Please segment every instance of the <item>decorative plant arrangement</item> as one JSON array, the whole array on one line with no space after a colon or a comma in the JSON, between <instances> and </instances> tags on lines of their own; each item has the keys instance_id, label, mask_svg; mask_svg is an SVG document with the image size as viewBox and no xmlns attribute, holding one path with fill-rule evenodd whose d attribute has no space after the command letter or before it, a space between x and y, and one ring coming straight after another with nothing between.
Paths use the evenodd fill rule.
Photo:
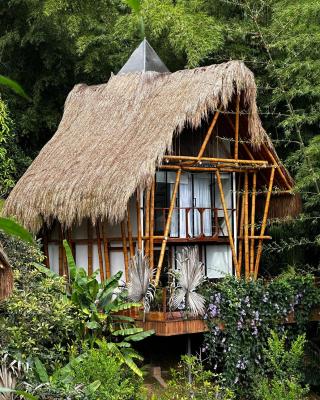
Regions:
<instances>
[{"instance_id":1,"label":"decorative plant arrangement","mask_svg":"<svg viewBox=\"0 0 320 400\"><path fill-rule=\"evenodd\" d=\"M196 291L205 279L203 268L203 264L199 261L197 249L195 247L191 248L186 247L179 253L177 258L178 272L173 274L176 279L177 284L173 292L172 300L170 301L172 309L179 309L184 308L186 312L192 316L201 316L205 314L205 298Z\"/></svg>"},{"instance_id":2,"label":"decorative plant arrangement","mask_svg":"<svg viewBox=\"0 0 320 400\"><path fill-rule=\"evenodd\" d=\"M136 255L131 258L129 268L129 281L127 285L128 291L128 298L130 301L142 303L143 304L144 316L145 318L145 313L149 312L151 304L154 299L155 291L155 287L152 282L154 277L154 272L150 268L148 258L138 251Z\"/></svg>"}]
</instances>

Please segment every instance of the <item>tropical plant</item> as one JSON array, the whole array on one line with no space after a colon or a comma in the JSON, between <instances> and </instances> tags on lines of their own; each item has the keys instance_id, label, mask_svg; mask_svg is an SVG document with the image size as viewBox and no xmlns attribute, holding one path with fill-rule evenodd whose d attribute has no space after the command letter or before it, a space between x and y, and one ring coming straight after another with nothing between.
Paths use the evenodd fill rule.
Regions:
<instances>
[{"instance_id":1,"label":"tropical plant","mask_svg":"<svg viewBox=\"0 0 320 400\"><path fill-rule=\"evenodd\" d=\"M205 370L205 369L201 361L194 356L182 356L181 361L176 369L171 369L171 374L172 378L169 380L168 385L158 399L159 400L187 400L191 399L198 400L232 400L235 398L233 392L216 382L218 380L218 376L213 374L210 370Z\"/></svg>"},{"instance_id":2,"label":"tropical plant","mask_svg":"<svg viewBox=\"0 0 320 400\"><path fill-rule=\"evenodd\" d=\"M154 298L155 291L155 287L153 283L154 271L151 270L148 259L142 252L138 251L138 252L135 256L131 258L129 266L129 281L127 285L128 291L128 299L134 302L142 302L144 310L144 314L150 311L150 305Z\"/></svg>"},{"instance_id":3,"label":"tropical plant","mask_svg":"<svg viewBox=\"0 0 320 400\"><path fill-rule=\"evenodd\" d=\"M0 400L12 400L12 394L16 389L17 383L19 379L23 376L24 372L27 372L29 368L29 364L20 362L16 360L10 361L9 354L4 354L0 362ZM4 387L8 391L1 391Z\"/></svg>"},{"instance_id":4,"label":"tropical plant","mask_svg":"<svg viewBox=\"0 0 320 400\"><path fill-rule=\"evenodd\" d=\"M142 359L136 351L132 348L131 343L142 340L150 335L155 334L153 330L144 331L143 328L137 328L134 323L134 319L128 316L120 314L119 312L135 307L140 307L142 303L127 302L127 292L119 289L119 281L122 275L121 271L103 282L99 282L96 278L97 272L89 277L83 268L76 266L71 250L66 240L63 241L64 246L68 263L70 279L69 292L69 296L73 304L80 308L84 317L81 326L82 337L89 342L92 348L95 344L100 344L102 339L106 339L108 349L123 361L136 373L140 376L143 374L132 359Z\"/></svg>"},{"instance_id":5,"label":"tropical plant","mask_svg":"<svg viewBox=\"0 0 320 400\"><path fill-rule=\"evenodd\" d=\"M177 279L177 285L173 293L173 297L171 303L173 310L184 306L185 310L195 316L198 315L204 315L205 311L205 298L200 294L196 292L200 285L204 282L205 278L203 267L203 264L199 261L197 249L186 247L178 255L177 260L178 268L178 272L174 274Z\"/></svg>"}]
</instances>

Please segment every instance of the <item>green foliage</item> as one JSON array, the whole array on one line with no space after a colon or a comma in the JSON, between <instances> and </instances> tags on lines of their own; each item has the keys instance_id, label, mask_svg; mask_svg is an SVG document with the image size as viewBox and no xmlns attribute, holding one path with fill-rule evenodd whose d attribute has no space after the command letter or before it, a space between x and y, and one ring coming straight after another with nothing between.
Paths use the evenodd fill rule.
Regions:
<instances>
[{"instance_id":1,"label":"green foliage","mask_svg":"<svg viewBox=\"0 0 320 400\"><path fill-rule=\"evenodd\" d=\"M28 100L30 100L30 99L25 92L21 86L15 81L9 78L2 75L0 75L0 85L5 86L9 88L14 92L22 97L23 97Z\"/></svg>"},{"instance_id":2,"label":"green foliage","mask_svg":"<svg viewBox=\"0 0 320 400\"><path fill-rule=\"evenodd\" d=\"M19 224L13 220L12 219L0 217L0 230L2 230L5 234L14 236L20 239L30 243L33 243L33 238L31 234L24 228Z\"/></svg>"},{"instance_id":3,"label":"green foliage","mask_svg":"<svg viewBox=\"0 0 320 400\"><path fill-rule=\"evenodd\" d=\"M142 373L133 360L136 359L140 360L142 359L139 355L131 346L131 342L139 341L153 334L153 330L144 331L143 328L139 328L135 327L133 319L127 316L119 314L120 311L128 310L133 307L140 307L141 303L135 303L127 302L127 293L119 289L119 281L123 272L119 272L103 282L98 282L96 277L97 273L89 276L83 268L77 267L73 258L71 250L67 242L64 240L64 245L70 273L70 299L75 306L81 309L82 313L81 328L82 338L88 341L91 347L97 344L101 344L102 337L108 341L106 345L109 351L113 353L121 362L125 362L137 375L142 376Z\"/></svg>"},{"instance_id":4,"label":"green foliage","mask_svg":"<svg viewBox=\"0 0 320 400\"><path fill-rule=\"evenodd\" d=\"M232 391L224 388L213 381L216 377L211 371L205 370L202 363L195 356L182 356L182 359L177 369L171 371L172 378L168 381L168 386L158 400L187 400L191 398L197 400L231 400L235 398Z\"/></svg>"},{"instance_id":5,"label":"green foliage","mask_svg":"<svg viewBox=\"0 0 320 400\"><path fill-rule=\"evenodd\" d=\"M15 359L27 360L37 357L43 361L50 372L57 366L65 363L68 358L68 347L76 338L79 331L79 324L77 320L79 316L77 309L65 298L65 283L63 279L41 271L49 272L40 263L44 259L37 245L32 245L1 235L1 241L13 267L15 284L13 294L7 299L0 303L0 347L2 351L8 353Z\"/></svg>"},{"instance_id":6,"label":"green foliage","mask_svg":"<svg viewBox=\"0 0 320 400\"><path fill-rule=\"evenodd\" d=\"M266 365L264 348L270 335L270 331L280 332L287 331L291 338L305 330L310 311L313 306L320 303L320 290L315 286L312 275L301 276L290 272L268 282L239 280L232 277L228 277L216 283L210 284L206 290L206 297L208 302L207 321L209 332L205 336L204 352L207 354L214 371L221 370L223 378L228 386L233 387L238 394L252 396L252 387L256 375L265 373L270 368ZM297 323L292 326L286 324L288 318L293 311ZM290 362L289 358L280 360L280 356L275 362L279 363L279 368L285 369L285 364ZM295 350L299 351L299 341L297 341ZM279 354L281 354L281 347L279 343ZM287 366L289 372L291 367ZM292 369L294 364L292 360ZM294 356L294 352L290 354Z\"/></svg>"},{"instance_id":7,"label":"green foliage","mask_svg":"<svg viewBox=\"0 0 320 400\"><path fill-rule=\"evenodd\" d=\"M283 335L281 338L272 330L271 335L268 339L268 345L264 348L264 352L266 368L266 372L265 376L257 375L255 380L254 389L255 398L258 400L269 400L273 399L284 400L300 400L305 399L308 392L308 388L302 388L301 381L302 376L301 372L303 360L305 343L305 335L300 335L291 343L291 347L287 350L286 342L287 338Z\"/></svg>"}]
</instances>

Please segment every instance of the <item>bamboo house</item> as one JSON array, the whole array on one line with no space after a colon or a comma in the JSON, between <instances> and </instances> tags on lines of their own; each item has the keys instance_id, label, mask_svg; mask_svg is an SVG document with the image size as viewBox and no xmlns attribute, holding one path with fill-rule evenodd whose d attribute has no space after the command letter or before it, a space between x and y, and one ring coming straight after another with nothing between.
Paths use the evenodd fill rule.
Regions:
<instances>
[{"instance_id":1,"label":"bamboo house","mask_svg":"<svg viewBox=\"0 0 320 400\"><path fill-rule=\"evenodd\" d=\"M62 119L55 135L45 146L12 191L5 204L5 214L14 216L27 228L42 237L48 267L62 275L68 274L62 241L65 237L71 245L77 264L85 267L91 273L98 268L102 280L121 269L126 280L130 258L139 250L149 257L150 267L156 269L155 284L166 286L168 272L176 268L177 255L186 246L196 246L207 277L213 279L229 274L257 278L259 271L263 243L271 238L266 230L268 216L279 217L296 213L299 207L299 199L291 193L293 181L279 159L269 137L261 125L256 102L256 86L253 73L241 61L231 61L221 64L170 73L145 39L117 75L113 75L107 83L91 86L77 84L67 97Z\"/></svg>"}]
</instances>

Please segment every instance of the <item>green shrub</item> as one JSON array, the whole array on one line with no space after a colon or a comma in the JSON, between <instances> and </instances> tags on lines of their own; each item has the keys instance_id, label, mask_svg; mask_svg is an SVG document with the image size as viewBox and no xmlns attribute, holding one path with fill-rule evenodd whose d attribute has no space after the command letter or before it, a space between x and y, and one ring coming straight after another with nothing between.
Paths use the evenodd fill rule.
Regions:
<instances>
[{"instance_id":1,"label":"green shrub","mask_svg":"<svg viewBox=\"0 0 320 400\"><path fill-rule=\"evenodd\" d=\"M15 284L13 294L7 299L0 303L0 347L2 352L9 353L13 358L25 360L39 357L50 371L54 370L57 366L65 364L68 359L68 347L76 339L78 330L78 311L65 297L65 284L63 279L55 276L38 264L44 260L38 245L30 245L4 235L0 233L0 239L13 267Z\"/></svg>"},{"instance_id":2,"label":"green shrub","mask_svg":"<svg viewBox=\"0 0 320 400\"><path fill-rule=\"evenodd\" d=\"M308 392L308 390L304 388L297 382L293 379L289 380L281 380L276 378L269 380L265 378L260 379L255 392L255 398L258 400L301 400L305 399Z\"/></svg>"},{"instance_id":3,"label":"green shrub","mask_svg":"<svg viewBox=\"0 0 320 400\"><path fill-rule=\"evenodd\" d=\"M218 384L214 382L215 375L210 370L205 370L202 363L194 356L183 356L177 369L171 371L172 379L168 382L168 386L158 400L187 400L191 399L198 400L230 400L234 399L234 395L232 391L224 388Z\"/></svg>"}]
</instances>

